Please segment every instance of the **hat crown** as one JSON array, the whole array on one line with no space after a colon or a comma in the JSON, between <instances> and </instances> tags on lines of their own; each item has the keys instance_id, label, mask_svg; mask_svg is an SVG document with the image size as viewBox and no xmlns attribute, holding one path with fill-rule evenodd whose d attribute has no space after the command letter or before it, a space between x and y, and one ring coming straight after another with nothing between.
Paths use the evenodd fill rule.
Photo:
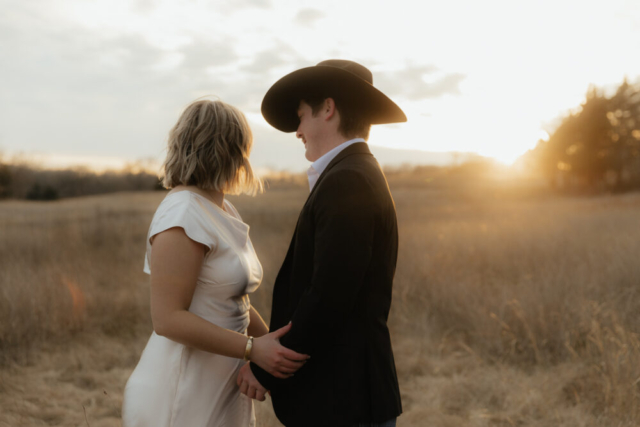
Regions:
<instances>
[{"instance_id":1,"label":"hat crown","mask_svg":"<svg viewBox=\"0 0 640 427\"><path fill-rule=\"evenodd\" d=\"M342 69L351 73L366 81L373 86L373 77L371 71L365 67L353 61L345 60L333 59L323 61L317 64L317 66L328 66Z\"/></svg>"}]
</instances>

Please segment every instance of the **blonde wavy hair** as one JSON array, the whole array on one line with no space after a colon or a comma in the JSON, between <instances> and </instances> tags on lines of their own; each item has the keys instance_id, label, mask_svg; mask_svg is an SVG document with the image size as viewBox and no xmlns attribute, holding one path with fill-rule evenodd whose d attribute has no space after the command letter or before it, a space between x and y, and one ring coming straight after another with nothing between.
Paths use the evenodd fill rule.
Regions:
<instances>
[{"instance_id":1,"label":"blonde wavy hair","mask_svg":"<svg viewBox=\"0 0 640 427\"><path fill-rule=\"evenodd\" d=\"M229 194L248 194L253 195L264 190L262 182L254 173L248 160L253 141L252 132L243 113L236 108L219 100L197 100L187 107L169 133L167 155L162 167L161 177L164 187L169 189L181 185L193 185L204 190L217 190Z\"/></svg>"}]
</instances>

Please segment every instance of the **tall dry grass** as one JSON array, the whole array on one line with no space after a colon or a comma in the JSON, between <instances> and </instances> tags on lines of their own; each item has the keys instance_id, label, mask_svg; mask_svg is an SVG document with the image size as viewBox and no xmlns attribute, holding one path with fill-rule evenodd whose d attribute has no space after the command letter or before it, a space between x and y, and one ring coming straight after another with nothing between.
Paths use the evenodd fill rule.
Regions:
<instances>
[{"instance_id":1,"label":"tall dry grass","mask_svg":"<svg viewBox=\"0 0 640 427\"><path fill-rule=\"evenodd\" d=\"M631 426L640 424L640 262L640 195L591 198L526 197L515 192L430 190L425 186L392 184L400 227L400 249L390 321L405 410L398 425L479 426L492 425ZM58 369L57 381L34 382L30 390L50 390L70 384L85 393L96 393L85 402L96 422L117 423L119 395L113 381L123 385L150 333L147 277L141 272L147 227L162 193L113 195L48 203L4 202L0 204L0 353L5 367L0 370L0 397L13 397L0 409L14 420L23 415L33 423L47 417L64 424L66 419L83 423L83 412L33 412L17 403L31 400L27 377ZM265 270L265 281L251 301L268 318L271 289L307 191L294 186L253 198L231 199L252 228L250 234ZM268 407L257 405L263 427L277 425ZM52 355L73 352L72 363ZM99 391L102 386L113 397L107 400Z\"/></svg>"},{"instance_id":2,"label":"tall dry grass","mask_svg":"<svg viewBox=\"0 0 640 427\"><path fill-rule=\"evenodd\" d=\"M492 200L477 195L451 199L414 189L409 191L396 190L402 241L395 285L396 302L393 320L396 330L409 330L442 348L463 350L489 364L515 366L521 369L550 368L563 363L579 364L585 367L575 378L569 378L563 392L572 404L585 403L594 416L611 418L634 425L640 423L640 261L640 198L637 194L615 197L561 199L557 198Z\"/></svg>"},{"instance_id":3,"label":"tall dry grass","mask_svg":"<svg viewBox=\"0 0 640 427\"><path fill-rule=\"evenodd\" d=\"M74 334L85 331L116 337L131 337L141 328L148 330L147 298L144 291L147 280L141 270L146 230L160 195L152 194L141 195L128 194L110 198L98 197L51 203L10 201L1 203L0 212L0 362L27 360L32 346L53 340L68 341Z\"/></svg>"}]
</instances>

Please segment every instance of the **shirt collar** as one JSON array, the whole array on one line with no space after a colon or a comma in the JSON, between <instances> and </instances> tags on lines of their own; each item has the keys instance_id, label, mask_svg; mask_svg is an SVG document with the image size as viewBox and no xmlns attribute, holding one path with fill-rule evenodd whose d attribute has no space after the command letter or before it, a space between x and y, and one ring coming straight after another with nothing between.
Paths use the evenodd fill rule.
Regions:
<instances>
[{"instance_id":1,"label":"shirt collar","mask_svg":"<svg viewBox=\"0 0 640 427\"><path fill-rule=\"evenodd\" d=\"M310 167L307 172L309 183L310 190L312 190L315 184L320 176L326 168L331 161L343 150L349 146L355 143L360 142L365 142L364 138L354 138L343 143L337 146L316 160Z\"/></svg>"}]
</instances>

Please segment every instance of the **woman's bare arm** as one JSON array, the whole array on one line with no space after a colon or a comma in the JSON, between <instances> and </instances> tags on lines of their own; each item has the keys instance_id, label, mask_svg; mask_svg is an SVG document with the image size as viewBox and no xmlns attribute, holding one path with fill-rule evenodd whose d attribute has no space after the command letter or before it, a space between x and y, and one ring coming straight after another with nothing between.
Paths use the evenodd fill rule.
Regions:
<instances>
[{"instance_id":1,"label":"woman's bare arm","mask_svg":"<svg viewBox=\"0 0 640 427\"><path fill-rule=\"evenodd\" d=\"M151 253L150 267L151 271L151 316L155 332L174 341L209 352L236 358L243 358L247 339L243 334L219 327L188 311L193 295L204 257L205 246L187 237L182 228L172 228L155 236Z\"/></svg>"},{"instance_id":2,"label":"woman's bare arm","mask_svg":"<svg viewBox=\"0 0 640 427\"><path fill-rule=\"evenodd\" d=\"M248 329L248 335L256 337L260 337L269 333L268 327L262 318L257 310L251 305L250 312L250 323Z\"/></svg>"},{"instance_id":3,"label":"woman's bare arm","mask_svg":"<svg viewBox=\"0 0 640 427\"><path fill-rule=\"evenodd\" d=\"M188 311L203 262L205 247L189 238L182 228L175 227L158 234L154 238L150 261L151 277L151 317L156 334L163 336L179 343L205 351L231 357L243 359L248 339L243 334L222 328ZM286 378L298 369L308 357L288 349L279 344L279 337L288 332L288 328L283 328L270 334L258 313L252 307L249 320L261 335L256 334L250 360L281 378Z\"/></svg>"}]
</instances>

